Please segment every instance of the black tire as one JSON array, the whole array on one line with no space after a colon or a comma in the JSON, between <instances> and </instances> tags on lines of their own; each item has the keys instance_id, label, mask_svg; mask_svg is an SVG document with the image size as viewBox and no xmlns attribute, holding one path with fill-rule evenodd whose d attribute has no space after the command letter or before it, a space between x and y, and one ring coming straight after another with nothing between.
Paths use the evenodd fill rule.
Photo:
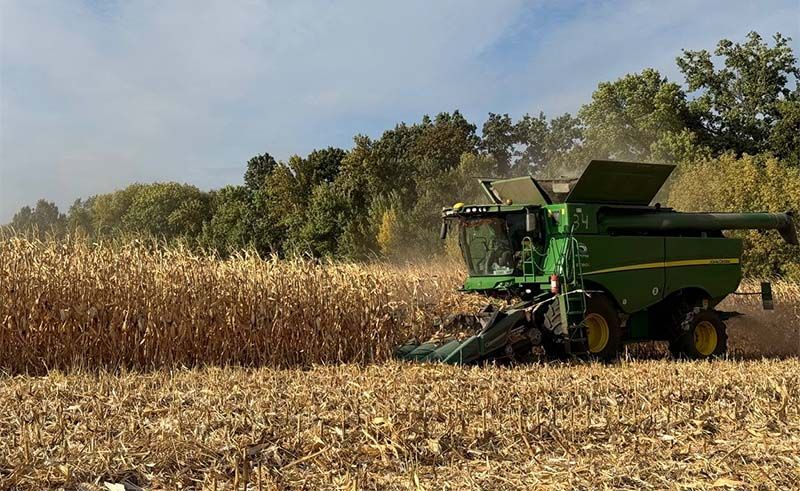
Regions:
<instances>
[{"instance_id":1,"label":"black tire","mask_svg":"<svg viewBox=\"0 0 800 491\"><path fill-rule=\"evenodd\" d=\"M561 331L562 322L560 314L558 301L555 300L550 303L545 311L542 323L544 329L542 346L548 359L555 360L566 360L569 356L567 353L563 342L555 337L553 333Z\"/></svg>"},{"instance_id":2,"label":"black tire","mask_svg":"<svg viewBox=\"0 0 800 491\"><path fill-rule=\"evenodd\" d=\"M675 327L675 334L670 343L670 351L675 358L704 359L720 357L726 354L728 337L725 323L720 319L718 312L710 309L696 311L692 309L685 313L679 325Z\"/></svg>"},{"instance_id":3,"label":"black tire","mask_svg":"<svg viewBox=\"0 0 800 491\"><path fill-rule=\"evenodd\" d=\"M605 294L593 294L588 296L584 322L591 318L601 320L605 334L600 338L605 338L601 343L591 347L587 330L587 340L582 342L572 342L571 353L588 353L588 357L608 361L616 359L621 348L623 335L618 312L612 301ZM554 301L548 307L543 320L544 327L548 334L543 341L543 346L548 357L558 359L564 359L568 357L564 344L555 338L552 333L561 331L561 319L558 302Z\"/></svg>"},{"instance_id":4,"label":"black tire","mask_svg":"<svg viewBox=\"0 0 800 491\"><path fill-rule=\"evenodd\" d=\"M562 340L557 338L554 333L561 332L561 311L559 313L558 298L550 303L544 313L544 319L542 319L542 325L544 329L542 340L542 347L547 358L551 360L567 360L569 356Z\"/></svg>"}]
</instances>

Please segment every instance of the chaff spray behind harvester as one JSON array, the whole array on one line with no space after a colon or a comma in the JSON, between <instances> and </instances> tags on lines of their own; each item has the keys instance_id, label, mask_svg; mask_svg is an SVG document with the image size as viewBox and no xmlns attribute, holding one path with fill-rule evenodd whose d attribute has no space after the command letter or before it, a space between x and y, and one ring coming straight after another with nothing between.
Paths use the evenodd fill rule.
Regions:
<instances>
[{"instance_id":1,"label":"chaff spray behind harvester","mask_svg":"<svg viewBox=\"0 0 800 491\"><path fill-rule=\"evenodd\" d=\"M725 354L727 347L726 319L732 315L714 308L728 295L736 291L742 278L741 260L742 240L725 237L721 231L741 229L777 230L787 243L799 245L791 213L688 213L650 204L675 166L593 160L578 180L545 181L529 177L501 180L480 180L491 203L474 205L457 204L443 210L442 238L456 232L469 274L461 290L517 299L517 305L500 311L489 307L475 316L480 325L469 336L453 336L421 343L414 341L397 349L396 356L407 360L471 363L495 359L527 359L534 346L542 346L550 357L588 356L604 359L614 358L625 343L650 340L667 340L675 357L704 358ZM761 292L765 308L771 308L771 289L765 282Z\"/></svg>"}]
</instances>

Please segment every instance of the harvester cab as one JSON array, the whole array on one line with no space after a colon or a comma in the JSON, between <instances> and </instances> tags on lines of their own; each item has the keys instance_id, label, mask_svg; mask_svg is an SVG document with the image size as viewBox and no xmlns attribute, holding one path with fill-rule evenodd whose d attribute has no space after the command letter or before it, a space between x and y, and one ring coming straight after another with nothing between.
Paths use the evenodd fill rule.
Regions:
<instances>
[{"instance_id":1,"label":"harvester cab","mask_svg":"<svg viewBox=\"0 0 800 491\"><path fill-rule=\"evenodd\" d=\"M531 177L480 181L489 203L470 205L459 203L442 211L442 237L456 233L468 274L461 290L517 301L514 306L500 311L490 306L474 316L467 324L480 326L467 337L449 335L447 325L435 340L422 343L413 341L397 349L396 356L403 359L467 363L504 359L524 360L531 355L533 346L542 346L550 357L586 356L607 359L614 358L625 343L650 340L665 340L676 357L703 358L721 355L727 350L726 314L714 308L740 286L742 239L726 237L722 231L741 229L776 229L789 244L798 245L795 226L790 213L683 213L651 203L675 167L667 165L593 160L578 179L538 180Z\"/></svg>"}]
</instances>

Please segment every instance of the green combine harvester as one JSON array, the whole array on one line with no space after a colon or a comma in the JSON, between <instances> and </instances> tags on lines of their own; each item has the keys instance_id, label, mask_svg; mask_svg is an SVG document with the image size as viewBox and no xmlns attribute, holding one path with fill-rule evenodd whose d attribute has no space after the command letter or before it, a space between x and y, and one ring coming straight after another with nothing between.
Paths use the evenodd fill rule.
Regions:
<instances>
[{"instance_id":1,"label":"green combine harvester","mask_svg":"<svg viewBox=\"0 0 800 491\"><path fill-rule=\"evenodd\" d=\"M675 166L594 160L577 180L537 180L530 177L480 181L491 203L467 205L460 203L443 210L442 238L456 232L469 274L461 291L479 293L519 302L504 311L490 307L460 324L476 326L469 332L451 336L445 333L426 343L411 342L397 349L395 356L401 359L463 364L497 360L529 360L534 346L542 346L550 358L582 357L609 360L615 358L625 343L653 340L669 341L671 353L678 357L700 359L723 355L727 349L726 319L736 314L715 309L724 298L737 290L742 277L741 263L742 240L723 236L722 230L776 229L787 243L799 245L791 213L688 213L650 204ZM772 309L771 284L761 283L763 308Z\"/></svg>"}]
</instances>

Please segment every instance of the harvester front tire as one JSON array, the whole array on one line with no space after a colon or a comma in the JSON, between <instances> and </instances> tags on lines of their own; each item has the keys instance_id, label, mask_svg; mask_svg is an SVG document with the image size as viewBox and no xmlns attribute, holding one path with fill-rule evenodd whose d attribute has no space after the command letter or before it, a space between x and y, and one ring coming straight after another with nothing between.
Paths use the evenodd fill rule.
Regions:
<instances>
[{"instance_id":1,"label":"harvester front tire","mask_svg":"<svg viewBox=\"0 0 800 491\"><path fill-rule=\"evenodd\" d=\"M725 324L720 318L717 312L709 309L697 312L691 311L686 314L681 325L677 336L670 344L670 351L675 358L699 359L706 359L724 356L727 351L727 342L728 338Z\"/></svg>"},{"instance_id":2,"label":"harvester front tire","mask_svg":"<svg viewBox=\"0 0 800 491\"><path fill-rule=\"evenodd\" d=\"M557 342L552 333L561 331L561 327L562 323L559 308L558 300L556 299L550 303L544 313L542 322L545 332L542 342L542 346L548 359L555 360L563 360L569 358L564 347L563 343Z\"/></svg>"},{"instance_id":3,"label":"harvester front tire","mask_svg":"<svg viewBox=\"0 0 800 491\"><path fill-rule=\"evenodd\" d=\"M592 336L592 332L587 332L587 338L589 338L590 357L606 361L611 361L617 358L619 352L622 344L623 333L618 312L614 304L607 295L599 294L592 294L587 301L587 309L584 324L589 323L589 319L599 319L606 325L602 327L605 332L601 337L600 345L592 346L591 340Z\"/></svg>"},{"instance_id":4,"label":"harvester front tire","mask_svg":"<svg viewBox=\"0 0 800 491\"><path fill-rule=\"evenodd\" d=\"M595 329L602 328L601 341L587 354L591 358L606 361L611 361L617 358L622 342L622 328L617 310L613 302L604 294L593 294L588 297L584 322L589 321ZM561 319L558 301L553 301L544 315L544 328L551 333L561 331ZM556 342L551 336L547 336L543 343L545 351L549 358L558 359L564 359L569 357L563 343ZM590 347L588 338L586 343L574 343L570 350L575 353L584 351ZM587 339L589 335L587 330Z\"/></svg>"}]
</instances>

